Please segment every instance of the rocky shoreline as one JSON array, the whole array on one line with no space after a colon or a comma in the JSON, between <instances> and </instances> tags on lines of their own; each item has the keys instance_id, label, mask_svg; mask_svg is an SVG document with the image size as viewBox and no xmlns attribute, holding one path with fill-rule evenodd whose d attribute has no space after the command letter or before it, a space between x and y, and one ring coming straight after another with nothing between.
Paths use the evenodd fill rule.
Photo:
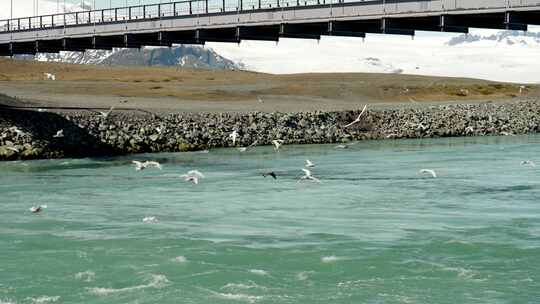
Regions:
<instances>
[{"instance_id":1,"label":"rocky shoreline","mask_svg":"<svg viewBox=\"0 0 540 304\"><path fill-rule=\"evenodd\" d=\"M252 145L269 145L273 139L281 139L286 144L308 144L341 143L358 140L471 136L496 135L514 135L540 132L540 101L535 99L501 104L489 103L466 105L461 104L415 108L402 108L379 110L368 110L357 124L347 128L342 127L357 118L360 111L285 113L175 113L162 115L132 111L114 111L106 118L98 112L86 111L60 113L48 111L18 110L10 108L0 108L0 160L7 160L110 156L137 153L196 151L224 147L246 147ZM235 146L229 136L235 130L239 133ZM59 130L63 130L64 137L53 137Z\"/></svg>"}]
</instances>

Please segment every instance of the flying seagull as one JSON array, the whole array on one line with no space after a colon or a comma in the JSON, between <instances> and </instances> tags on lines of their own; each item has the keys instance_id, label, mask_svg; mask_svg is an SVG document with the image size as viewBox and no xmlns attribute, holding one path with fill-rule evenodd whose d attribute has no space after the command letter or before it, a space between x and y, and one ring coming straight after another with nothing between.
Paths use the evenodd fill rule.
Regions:
<instances>
[{"instance_id":1,"label":"flying seagull","mask_svg":"<svg viewBox=\"0 0 540 304\"><path fill-rule=\"evenodd\" d=\"M430 175L434 178L437 178L437 175L435 171L431 169L422 169L418 172L421 174L425 175L429 174Z\"/></svg>"},{"instance_id":2,"label":"flying seagull","mask_svg":"<svg viewBox=\"0 0 540 304\"><path fill-rule=\"evenodd\" d=\"M527 161L522 161L521 164L521 166L525 166L536 167L536 165L533 161L529 160L525 160Z\"/></svg>"},{"instance_id":3,"label":"flying seagull","mask_svg":"<svg viewBox=\"0 0 540 304\"><path fill-rule=\"evenodd\" d=\"M30 208L28 209L33 213L39 213L42 209L46 209L47 207L47 205L42 205L38 206L33 206Z\"/></svg>"},{"instance_id":4,"label":"flying seagull","mask_svg":"<svg viewBox=\"0 0 540 304\"><path fill-rule=\"evenodd\" d=\"M360 122L361 117L365 112L367 108L367 105L365 105L363 109L357 118L352 122L351 123L344 126L342 127L346 128L351 126L359 122Z\"/></svg>"},{"instance_id":5,"label":"flying seagull","mask_svg":"<svg viewBox=\"0 0 540 304\"><path fill-rule=\"evenodd\" d=\"M192 170L185 174L180 176L183 177L186 182L190 182L194 184L198 184L200 178L204 178L205 176L200 172L196 170Z\"/></svg>"},{"instance_id":6,"label":"flying seagull","mask_svg":"<svg viewBox=\"0 0 540 304\"><path fill-rule=\"evenodd\" d=\"M162 167L160 163L155 161L147 161L143 162L139 161L132 161L132 162L135 166L136 171L141 171L147 168L148 167L154 167L160 169L158 170L162 170Z\"/></svg>"},{"instance_id":7,"label":"flying seagull","mask_svg":"<svg viewBox=\"0 0 540 304\"><path fill-rule=\"evenodd\" d=\"M54 138L63 138L64 136L63 129L58 131L57 132L53 137Z\"/></svg>"},{"instance_id":8,"label":"flying seagull","mask_svg":"<svg viewBox=\"0 0 540 304\"><path fill-rule=\"evenodd\" d=\"M259 97L257 97L257 100L259 103L263 103L263 100Z\"/></svg>"},{"instance_id":9,"label":"flying seagull","mask_svg":"<svg viewBox=\"0 0 540 304\"><path fill-rule=\"evenodd\" d=\"M237 151L243 152L247 151L247 147L241 147L237 148L239 150Z\"/></svg>"},{"instance_id":10,"label":"flying seagull","mask_svg":"<svg viewBox=\"0 0 540 304\"><path fill-rule=\"evenodd\" d=\"M237 138L239 134L238 133L235 129L230 135L229 133L229 138L231 138L233 142L233 145L237 144L236 143Z\"/></svg>"},{"instance_id":11,"label":"flying seagull","mask_svg":"<svg viewBox=\"0 0 540 304\"><path fill-rule=\"evenodd\" d=\"M309 168L315 167L315 163L314 165L310 160L306 159L305 162L305 163L304 167Z\"/></svg>"},{"instance_id":12,"label":"flying seagull","mask_svg":"<svg viewBox=\"0 0 540 304\"><path fill-rule=\"evenodd\" d=\"M312 174L310 170L303 168L302 169L303 173L304 171L304 175L299 178L301 179L297 182L303 181L301 180L306 180L308 179L318 183L320 183L322 182L318 179L312 176Z\"/></svg>"},{"instance_id":13,"label":"flying seagull","mask_svg":"<svg viewBox=\"0 0 540 304\"><path fill-rule=\"evenodd\" d=\"M284 141L279 139L277 140L272 140L272 144L274 145L274 150L279 150L282 145L283 145Z\"/></svg>"},{"instance_id":14,"label":"flying seagull","mask_svg":"<svg viewBox=\"0 0 540 304\"><path fill-rule=\"evenodd\" d=\"M268 172L262 173L262 175L265 179L267 176L271 176L273 179L277 179L277 174L276 176L275 172L271 171L272 172Z\"/></svg>"},{"instance_id":15,"label":"flying seagull","mask_svg":"<svg viewBox=\"0 0 540 304\"><path fill-rule=\"evenodd\" d=\"M112 107L106 112L101 112L101 111L99 112L101 116L105 119L107 119L111 113L113 111L115 107L114 106L110 106Z\"/></svg>"},{"instance_id":16,"label":"flying seagull","mask_svg":"<svg viewBox=\"0 0 540 304\"><path fill-rule=\"evenodd\" d=\"M348 149L349 147L349 145L345 144L341 144L334 147L337 149Z\"/></svg>"}]
</instances>

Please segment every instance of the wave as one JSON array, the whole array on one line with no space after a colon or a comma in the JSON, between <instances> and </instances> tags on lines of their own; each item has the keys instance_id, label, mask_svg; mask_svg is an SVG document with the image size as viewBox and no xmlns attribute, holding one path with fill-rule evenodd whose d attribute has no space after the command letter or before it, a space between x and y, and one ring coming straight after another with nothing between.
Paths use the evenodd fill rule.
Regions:
<instances>
[{"instance_id":1,"label":"wave","mask_svg":"<svg viewBox=\"0 0 540 304\"><path fill-rule=\"evenodd\" d=\"M85 272L80 272L75 274L75 278L82 281L86 282L90 282L94 281L95 277L95 273L91 271L83 271Z\"/></svg>"},{"instance_id":2,"label":"wave","mask_svg":"<svg viewBox=\"0 0 540 304\"><path fill-rule=\"evenodd\" d=\"M331 263L335 262L339 260L339 258L335 256L324 256L326 257L322 257L321 260L324 263Z\"/></svg>"},{"instance_id":3,"label":"wave","mask_svg":"<svg viewBox=\"0 0 540 304\"><path fill-rule=\"evenodd\" d=\"M250 273L262 276L266 276L270 274L267 271L258 269L250 269L249 271Z\"/></svg>"},{"instance_id":4,"label":"wave","mask_svg":"<svg viewBox=\"0 0 540 304\"><path fill-rule=\"evenodd\" d=\"M186 263L187 261L187 259L183 256L178 256L170 260L173 262L178 263Z\"/></svg>"},{"instance_id":5,"label":"wave","mask_svg":"<svg viewBox=\"0 0 540 304\"><path fill-rule=\"evenodd\" d=\"M57 302L60 298L60 296L41 296L37 298L30 298L31 302L34 304L39 304L52 303Z\"/></svg>"},{"instance_id":6,"label":"wave","mask_svg":"<svg viewBox=\"0 0 540 304\"><path fill-rule=\"evenodd\" d=\"M266 287L258 285L255 283L250 281L248 284L238 283L229 283L222 287L221 289L238 290L257 289L263 289L263 290L267 289Z\"/></svg>"},{"instance_id":7,"label":"wave","mask_svg":"<svg viewBox=\"0 0 540 304\"><path fill-rule=\"evenodd\" d=\"M143 289L152 288L160 289L168 285L170 282L165 275L152 275L150 280L148 284L136 285L136 286L114 289L116 288L100 288L102 287L87 288L87 291L92 294L102 296L106 296L111 294L129 292Z\"/></svg>"},{"instance_id":8,"label":"wave","mask_svg":"<svg viewBox=\"0 0 540 304\"><path fill-rule=\"evenodd\" d=\"M245 294L241 294L223 293L215 293L217 297L228 300L232 300L241 301L249 303L255 303L264 298L261 296L257 296Z\"/></svg>"},{"instance_id":9,"label":"wave","mask_svg":"<svg viewBox=\"0 0 540 304\"><path fill-rule=\"evenodd\" d=\"M0 304L16 304L16 302L12 301L9 299L0 299Z\"/></svg>"}]
</instances>

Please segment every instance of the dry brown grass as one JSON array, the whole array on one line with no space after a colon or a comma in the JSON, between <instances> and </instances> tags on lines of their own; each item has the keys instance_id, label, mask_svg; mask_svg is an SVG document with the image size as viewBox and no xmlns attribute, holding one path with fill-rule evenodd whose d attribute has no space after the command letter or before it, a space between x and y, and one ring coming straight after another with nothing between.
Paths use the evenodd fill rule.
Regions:
<instances>
[{"instance_id":1,"label":"dry brown grass","mask_svg":"<svg viewBox=\"0 0 540 304\"><path fill-rule=\"evenodd\" d=\"M117 67L45 63L0 59L0 81L25 84L32 90L46 94L159 98L160 97L176 98L180 100L229 101L252 100L262 95L285 96L342 100L352 100L365 99L384 102L422 101L472 100L506 98L519 95L519 85L500 83L471 79L431 77L404 75L347 73L275 75L241 71L217 71L167 68L163 67ZM43 73L55 73L57 81L45 81ZM538 88L530 85L525 94L537 95Z\"/></svg>"}]
</instances>

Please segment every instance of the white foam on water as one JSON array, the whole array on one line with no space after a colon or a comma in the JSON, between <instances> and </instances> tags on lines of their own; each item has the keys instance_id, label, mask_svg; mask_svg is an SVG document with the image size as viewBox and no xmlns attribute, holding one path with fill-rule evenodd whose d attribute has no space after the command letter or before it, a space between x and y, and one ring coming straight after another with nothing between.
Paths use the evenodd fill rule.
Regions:
<instances>
[{"instance_id":1,"label":"white foam on water","mask_svg":"<svg viewBox=\"0 0 540 304\"><path fill-rule=\"evenodd\" d=\"M75 278L82 281L86 282L90 282L94 281L95 277L95 273L91 271L87 270L89 271L80 272L75 274Z\"/></svg>"},{"instance_id":2,"label":"white foam on water","mask_svg":"<svg viewBox=\"0 0 540 304\"><path fill-rule=\"evenodd\" d=\"M250 273L262 276L266 276L270 274L267 271L258 269L250 269L249 271Z\"/></svg>"},{"instance_id":3,"label":"white foam on water","mask_svg":"<svg viewBox=\"0 0 540 304\"><path fill-rule=\"evenodd\" d=\"M16 302L12 301L9 299L0 299L0 304L16 304Z\"/></svg>"},{"instance_id":4,"label":"white foam on water","mask_svg":"<svg viewBox=\"0 0 540 304\"><path fill-rule=\"evenodd\" d=\"M60 298L60 296L41 296L37 298L27 298L34 304L39 304L52 303L57 302Z\"/></svg>"},{"instance_id":5,"label":"white foam on water","mask_svg":"<svg viewBox=\"0 0 540 304\"><path fill-rule=\"evenodd\" d=\"M237 293L239 294L227 293L216 293L216 296L223 299L240 301L250 303L255 303L264 298L261 296L256 296L245 294Z\"/></svg>"},{"instance_id":6,"label":"white foam on water","mask_svg":"<svg viewBox=\"0 0 540 304\"><path fill-rule=\"evenodd\" d=\"M335 262L339 260L339 258L335 256L324 256L326 257L322 257L321 260L324 263L331 263Z\"/></svg>"},{"instance_id":7,"label":"white foam on water","mask_svg":"<svg viewBox=\"0 0 540 304\"><path fill-rule=\"evenodd\" d=\"M157 223L158 221L158 219L154 216L147 216L149 217L144 217L142 220L143 223L154 224L152 223Z\"/></svg>"},{"instance_id":8,"label":"white foam on water","mask_svg":"<svg viewBox=\"0 0 540 304\"><path fill-rule=\"evenodd\" d=\"M183 256L178 256L170 260L173 262L178 263L186 263L188 259Z\"/></svg>"},{"instance_id":9,"label":"white foam on water","mask_svg":"<svg viewBox=\"0 0 540 304\"><path fill-rule=\"evenodd\" d=\"M117 289L113 288L100 288L102 287L87 288L87 291L92 294L102 296L106 296L111 294L120 293L130 292L143 289L152 288L160 289L168 285L170 282L165 275L152 275L150 280L148 284L143 284L130 287L120 288Z\"/></svg>"},{"instance_id":10,"label":"white foam on water","mask_svg":"<svg viewBox=\"0 0 540 304\"><path fill-rule=\"evenodd\" d=\"M309 279L309 275L313 273L313 271L303 271L296 274L296 279L300 281L304 281L308 279Z\"/></svg>"},{"instance_id":11,"label":"white foam on water","mask_svg":"<svg viewBox=\"0 0 540 304\"><path fill-rule=\"evenodd\" d=\"M253 282L249 282L248 284L238 283L229 283L222 287L221 289L238 290L257 289L267 289L266 287L258 285L257 284Z\"/></svg>"}]
</instances>

